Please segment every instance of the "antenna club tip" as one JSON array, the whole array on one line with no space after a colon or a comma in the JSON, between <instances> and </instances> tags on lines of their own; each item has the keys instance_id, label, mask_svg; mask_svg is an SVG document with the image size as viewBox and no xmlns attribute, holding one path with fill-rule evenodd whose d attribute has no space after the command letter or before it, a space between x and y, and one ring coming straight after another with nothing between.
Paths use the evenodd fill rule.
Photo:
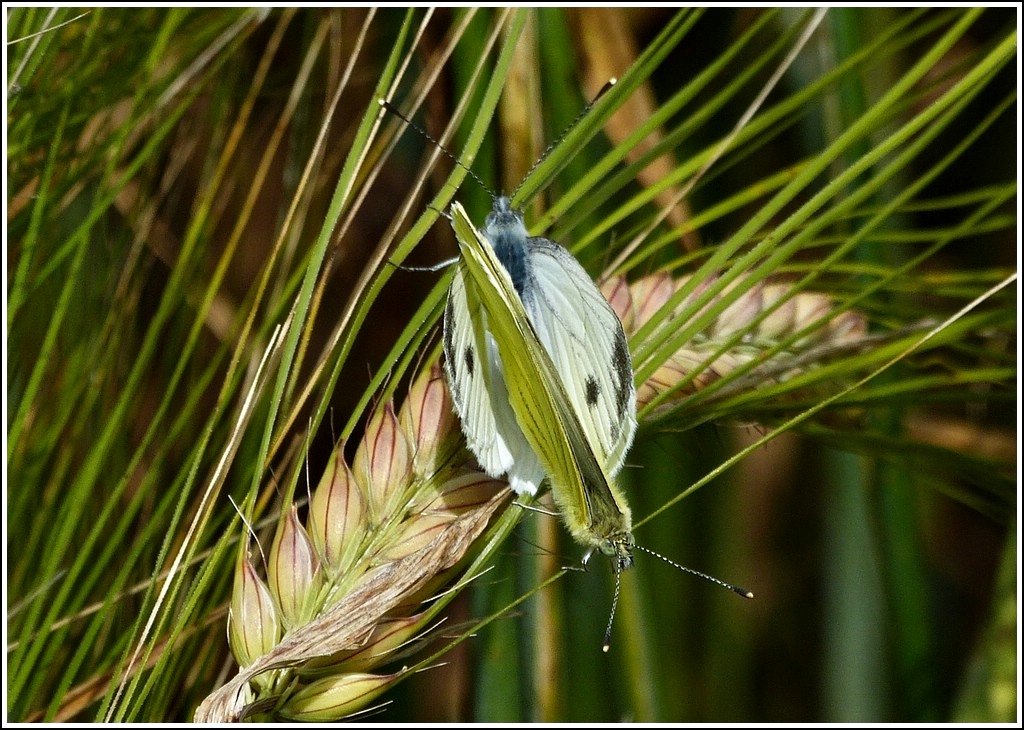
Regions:
<instances>
[{"instance_id":1,"label":"antenna club tip","mask_svg":"<svg viewBox=\"0 0 1024 730\"><path fill-rule=\"evenodd\" d=\"M619 80L615 77L611 77L609 80L608 84L612 86L614 86L618 81Z\"/></svg>"},{"instance_id":2,"label":"antenna club tip","mask_svg":"<svg viewBox=\"0 0 1024 730\"><path fill-rule=\"evenodd\" d=\"M383 97L378 97L377 101L379 106L383 107L386 106L387 102Z\"/></svg>"},{"instance_id":3,"label":"antenna club tip","mask_svg":"<svg viewBox=\"0 0 1024 730\"><path fill-rule=\"evenodd\" d=\"M610 643L606 642L605 642L602 647L602 652L607 654L610 650Z\"/></svg>"}]
</instances>

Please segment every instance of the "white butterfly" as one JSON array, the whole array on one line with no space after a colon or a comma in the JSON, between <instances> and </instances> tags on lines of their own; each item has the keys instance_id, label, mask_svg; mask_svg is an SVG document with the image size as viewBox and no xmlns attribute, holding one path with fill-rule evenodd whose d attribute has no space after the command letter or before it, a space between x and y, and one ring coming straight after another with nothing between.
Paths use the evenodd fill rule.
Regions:
<instances>
[{"instance_id":1,"label":"white butterfly","mask_svg":"<svg viewBox=\"0 0 1024 730\"><path fill-rule=\"evenodd\" d=\"M637 422L631 358L621 322L586 271L564 247L548 239L528 236L521 213L512 209L508 198L499 196L480 231L507 272L538 338L550 357L587 440L607 476L612 477L619 471L635 434ZM498 347L486 323L486 313L468 290L461 267L452 281L444 317L445 368L456 409L471 451L487 474L497 477L507 474L510 485L519 494L535 494L546 472L523 432L512 409ZM472 323L483 318L483 327L475 328Z\"/></svg>"}]
</instances>

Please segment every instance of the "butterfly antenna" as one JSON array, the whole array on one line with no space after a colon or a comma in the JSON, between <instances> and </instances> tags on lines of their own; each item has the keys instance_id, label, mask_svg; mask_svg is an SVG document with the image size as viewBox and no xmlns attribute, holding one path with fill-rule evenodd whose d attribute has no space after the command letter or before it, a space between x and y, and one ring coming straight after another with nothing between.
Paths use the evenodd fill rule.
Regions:
<instances>
[{"instance_id":1,"label":"butterfly antenna","mask_svg":"<svg viewBox=\"0 0 1024 730\"><path fill-rule=\"evenodd\" d=\"M617 83L617 79L612 78L605 84L588 104L586 104L576 117L555 140L551 142L529 169L523 179L508 198L513 199L518 191L535 170L568 135L572 130L590 111L603 96Z\"/></svg>"},{"instance_id":2,"label":"butterfly antenna","mask_svg":"<svg viewBox=\"0 0 1024 730\"><path fill-rule=\"evenodd\" d=\"M610 649L610 643L612 627L616 611L620 593L621 579L621 569L616 565L615 576L615 586L610 614L602 646L602 651L606 654Z\"/></svg>"},{"instance_id":3,"label":"butterfly antenna","mask_svg":"<svg viewBox=\"0 0 1024 730\"><path fill-rule=\"evenodd\" d=\"M479 176L436 139L430 135L427 131L404 115L401 111L387 100L382 98L378 100L381 107L396 116L419 133L427 140L433 144L444 154L465 171L493 198L497 197L493 191L485 184Z\"/></svg>"},{"instance_id":4,"label":"butterfly antenna","mask_svg":"<svg viewBox=\"0 0 1024 730\"><path fill-rule=\"evenodd\" d=\"M696 570L683 566L668 558L654 551L636 544L635 547L642 551L658 558L678 569L709 581L725 588L745 598L751 599L755 596L752 592Z\"/></svg>"}]
</instances>

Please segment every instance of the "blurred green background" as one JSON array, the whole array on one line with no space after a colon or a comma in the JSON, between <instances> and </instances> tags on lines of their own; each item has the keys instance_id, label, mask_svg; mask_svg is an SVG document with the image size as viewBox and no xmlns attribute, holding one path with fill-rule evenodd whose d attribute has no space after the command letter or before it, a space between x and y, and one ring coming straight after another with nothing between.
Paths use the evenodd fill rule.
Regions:
<instances>
[{"instance_id":1,"label":"blurred green background","mask_svg":"<svg viewBox=\"0 0 1024 730\"><path fill-rule=\"evenodd\" d=\"M437 138L452 119L456 154L480 125L489 130L471 168L493 189L510 192L608 78L645 68L589 145L559 145L528 209L528 223L548 210L558 221L546 234L571 246L595 274L664 206L668 215L625 269L632 280L667 266L676 276L693 271L756 216L785 184L820 163L822 167L748 239L761 242L837 177L971 79L950 116L899 143L849 184L851 193L880 184L850 212L828 203L828 226L772 273L818 275L812 286L864 311L876 333L941 319L1017 271L1017 9L840 9L827 11L598 9L520 11L525 25L495 118L475 113L494 59L515 14L496 10L12 9L7 10L6 632L8 720L188 720L200 700L234 673L223 626L234 566L219 549L242 533L229 498L260 487L258 515L276 515L276 480L306 461L315 482L340 435L355 449L368 406L404 386L435 343L437 308L420 310L440 276L393 269L384 259L427 266L455 254L447 223L412 228L453 165L425 166L430 144L389 116L370 132L381 94L405 110ZM755 592L749 602L642 554L626 575L609 655L599 651L613 593L605 561L569 574L389 693L377 721L567 721L862 722L1017 721L1017 307L1013 285L990 298L942 342L877 378L867 396L782 434L634 532L640 545ZM669 416L645 420L621 478L637 523L777 425L815 403L755 396L745 401L684 401ZM455 626L498 610L581 553L554 518L530 513L487 574L448 611ZM249 427L233 434L239 407L270 334L297 300L309 305L283 390L259 395ZM888 203L920 183L872 236L829 266L819 262ZM157 613L152 609L180 545L191 556ZM489 208L488 193L469 180L458 195L478 220ZM931 133L920 152L882 180L882 163ZM751 107L749 135L717 147ZM835 387L867 373L852 357ZM617 154L608 171L582 189L579 181ZM864 133L840 147L835 141L867 120ZM140 641L142 670L124 671ZM405 198L420 173L427 190Z\"/></svg>"}]
</instances>

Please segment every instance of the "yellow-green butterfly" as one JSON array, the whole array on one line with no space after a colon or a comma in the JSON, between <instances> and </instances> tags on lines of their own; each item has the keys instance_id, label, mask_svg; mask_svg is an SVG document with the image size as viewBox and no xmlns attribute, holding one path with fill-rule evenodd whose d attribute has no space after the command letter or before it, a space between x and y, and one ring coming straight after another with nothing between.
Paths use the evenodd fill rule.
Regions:
<instances>
[{"instance_id":1,"label":"yellow-green butterfly","mask_svg":"<svg viewBox=\"0 0 1024 730\"><path fill-rule=\"evenodd\" d=\"M533 494L546 475L565 524L576 540L589 548L584 563L595 549L613 558L617 575L633 565L633 548L651 553L679 569L704 578L751 599L753 593L681 565L634 543L630 509L613 480L624 460L636 429L635 394L630 356L620 321L589 276L566 249L547 239L527 236L521 213L512 210L508 198L499 197L482 230L475 229L460 203L451 204L451 219L461 254L449 292L444 318L445 370L467 442L481 466L493 476L508 475L511 486L521 494ZM613 603L603 647L607 652L617 600Z\"/></svg>"},{"instance_id":2,"label":"yellow-green butterfly","mask_svg":"<svg viewBox=\"0 0 1024 730\"><path fill-rule=\"evenodd\" d=\"M445 367L456 408L469 446L483 468L494 477L507 474L511 485L519 494L534 494L545 475L549 478L555 501L574 539L615 559L617 571L631 567L633 542L630 510L612 479L621 466L636 430L636 407L631 360L621 322L587 273L566 249L548 239L528 236L521 216L504 197L497 199L482 231L473 227L460 203L453 203L450 214L462 254L450 289L444 317Z\"/></svg>"}]
</instances>

